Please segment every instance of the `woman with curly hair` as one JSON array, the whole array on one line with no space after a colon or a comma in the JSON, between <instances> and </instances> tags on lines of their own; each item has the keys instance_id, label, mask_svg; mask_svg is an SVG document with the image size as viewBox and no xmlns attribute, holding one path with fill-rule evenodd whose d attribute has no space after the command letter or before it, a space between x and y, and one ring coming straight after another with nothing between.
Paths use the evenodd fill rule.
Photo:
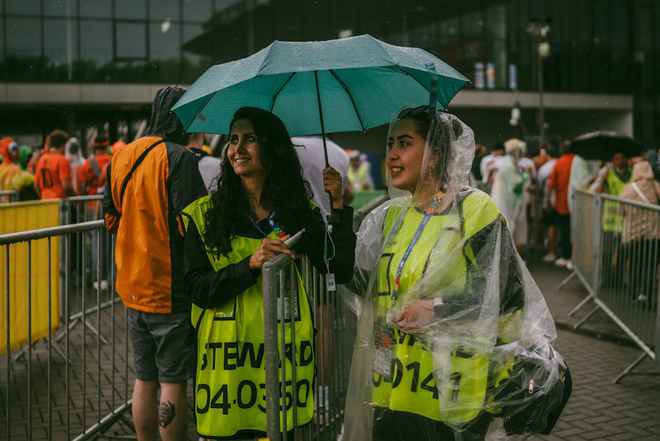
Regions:
<instances>
[{"instance_id":1,"label":"woman with curly hair","mask_svg":"<svg viewBox=\"0 0 660 441\"><path fill-rule=\"evenodd\" d=\"M324 171L325 190L331 194L333 209L338 220L327 239L325 225L318 208L313 205L302 176L302 171L286 127L276 115L261 109L245 107L236 112L230 125L229 142L223 158L221 176L217 191L196 201L184 210L185 238L185 279L193 301L191 317L197 337L196 388L195 392L197 431L203 438L242 439L263 436L266 430L264 351L264 317L260 268L270 259L278 255L307 254L318 270L334 273L338 283L347 282L352 276L355 236L352 230L352 208L343 206L340 174L330 167ZM312 313L304 287L298 278L294 311L284 311L284 321L295 320L296 347L288 349L282 360L288 373L296 365L297 376L295 384L289 381L282 386L282 396L296 395L297 409L287 408L287 428L294 428L294 412L298 426L309 423L313 415L314 358ZM283 241L304 228L304 235L296 248L290 249ZM324 249L334 253L324 259Z\"/></svg>"}]
</instances>

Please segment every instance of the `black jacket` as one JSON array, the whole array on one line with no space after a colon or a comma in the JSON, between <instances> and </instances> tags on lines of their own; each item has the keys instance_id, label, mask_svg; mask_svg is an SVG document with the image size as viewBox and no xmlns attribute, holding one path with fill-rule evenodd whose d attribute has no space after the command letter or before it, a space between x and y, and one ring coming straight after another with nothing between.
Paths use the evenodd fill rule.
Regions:
<instances>
[{"instance_id":1,"label":"black jacket","mask_svg":"<svg viewBox=\"0 0 660 441\"><path fill-rule=\"evenodd\" d=\"M249 256L238 263L229 265L217 271L213 270L204 246L195 224L190 222L184 238L184 262L185 282L194 304L204 308L217 307L232 299L257 282L261 271L249 269ZM334 224L331 236L335 251L334 258L330 260L330 269L335 275L336 283L346 283L352 278L356 237L352 229L353 210L350 206L341 210L336 210L340 218L338 223ZM314 210L312 219L305 227L305 232L301 241L294 249L295 253L308 255L313 265L322 273L326 272L323 258L325 225L318 208ZM236 235L253 238L263 238L273 230L267 218L254 224L247 214L236 228Z\"/></svg>"}]
</instances>

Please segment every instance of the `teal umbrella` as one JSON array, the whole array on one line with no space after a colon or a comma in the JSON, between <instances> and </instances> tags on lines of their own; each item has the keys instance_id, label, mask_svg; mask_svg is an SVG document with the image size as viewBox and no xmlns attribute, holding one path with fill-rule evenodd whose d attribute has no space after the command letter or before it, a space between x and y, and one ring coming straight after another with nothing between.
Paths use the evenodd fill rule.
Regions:
<instances>
[{"instance_id":1,"label":"teal umbrella","mask_svg":"<svg viewBox=\"0 0 660 441\"><path fill-rule=\"evenodd\" d=\"M355 131L363 131L387 123L403 106L418 106L433 103L444 110L453 97L469 80L443 61L423 49L390 45L369 35L362 35L344 39L309 42L275 42L250 57L210 67L189 89L173 109L189 132L198 132L227 134L233 113L240 107L249 106L270 110L281 118L292 136Z\"/></svg>"}]
</instances>

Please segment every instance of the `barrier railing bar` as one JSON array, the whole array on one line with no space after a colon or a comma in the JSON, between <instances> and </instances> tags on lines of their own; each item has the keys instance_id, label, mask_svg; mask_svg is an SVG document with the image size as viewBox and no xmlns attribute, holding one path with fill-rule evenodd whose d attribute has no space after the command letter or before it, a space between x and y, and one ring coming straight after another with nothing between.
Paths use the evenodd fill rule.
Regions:
<instances>
[{"instance_id":1,"label":"barrier railing bar","mask_svg":"<svg viewBox=\"0 0 660 441\"><path fill-rule=\"evenodd\" d=\"M100 315L101 309L100 305L101 301L101 237L104 231L96 231L96 252L97 256L96 261L96 299L97 307L96 315L98 332L97 335L97 422L100 423L101 419L101 317ZM103 343L107 345L107 341Z\"/></svg>"},{"instance_id":2,"label":"barrier railing bar","mask_svg":"<svg viewBox=\"0 0 660 441\"><path fill-rule=\"evenodd\" d=\"M27 261L28 265L28 274L27 319L27 332L28 340L27 351L28 355L27 362L27 376L26 380L27 384L27 421L32 421L32 407L31 403L32 393L31 386L32 350L32 264L32 242L29 240L28 245ZM27 432L27 437L28 441L32 441L32 425L28 423Z\"/></svg>"},{"instance_id":3,"label":"barrier railing bar","mask_svg":"<svg viewBox=\"0 0 660 441\"><path fill-rule=\"evenodd\" d=\"M608 200L625 204L626 205L653 211L656 212L660 212L660 206L632 200L604 193L598 193L593 195L606 200ZM577 190L580 192L584 192L585 191Z\"/></svg>"},{"instance_id":4,"label":"barrier railing bar","mask_svg":"<svg viewBox=\"0 0 660 441\"><path fill-rule=\"evenodd\" d=\"M267 401L266 405L267 411L267 429L268 435L271 441L281 441L280 433L279 404L280 394L277 385L279 378L278 366L279 360L277 334L277 305L276 288L273 284L273 276L277 271L275 266L272 261L266 263L262 268L263 275L264 319L264 323L265 329L264 334L266 370L266 391Z\"/></svg>"},{"instance_id":5,"label":"barrier railing bar","mask_svg":"<svg viewBox=\"0 0 660 441\"><path fill-rule=\"evenodd\" d=\"M289 274L289 321L291 332L291 346L292 374L292 378L291 382L292 386L293 425L294 428L298 427L298 417L297 413L298 401L298 394L296 370L296 347L297 343L295 330L296 316L295 317L297 297L296 294L298 290L298 279L293 265L290 265L288 270ZM302 314L301 308L298 308L298 313Z\"/></svg>"},{"instance_id":6,"label":"barrier railing bar","mask_svg":"<svg viewBox=\"0 0 660 441\"><path fill-rule=\"evenodd\" d=\"M52 395L51 379L52 371L51 373L52 348L53 344L52 339L52 239L50 236L47 240L48 246L47 248L48 252L48 357L47 376L48 408L48 434L49 440L52 439L52 401L50 398ZM68 364L68 359L64 361Z\"/></svg>"},{"instance_id":7,"label":"barrier railing bar","mask_svg":"<svg viewBox=\"0 0 660 441\"><path fill-rule=\"evenodd\" d=\"M83 404L82 408L83 434L87 433L87 408L86 403L87 393L86 395L87 387L87 358L86 341L87 333L83 331L82 334L82 370L85 374L82 378L82 400ZM86 302L85 304L87 280L85 268L86 268L85 237L84 233L79 233L80 237L80 247L76 250L80 252L80 257L76 262L81 262L82 274L81 303L81 308L83 313L82 322L87 325L86 312Z\"/></svg>"},{"instance_id":8,"label":"barrier railing bar","mask_svg":"<svg viewBox=\"0 0 660 441\"><path fill-rule=\"evenodd\" d=\"M100 421L90 427L85 429L83 433L76 437L71 441L84 441L90 439L99 434L109 429L114 423L122 418L126 411L130 410L132 405L132 400L129 400L117 408L107 415Z\"/></svg>"},{"instance_id":9,"label":"barrier railing bar","mask_svg":"<svg viewBox=\"0 0 660 441\"><path fill-rule=\"evenodd\" d=\"M262 288L264 303L264 324L265 328L264 335L264 340L266 360L265 373L266 377L267 415L267 430L270 441L282 441L282 435L280 428L280 408L279 355L278 351L279 347L278 328L278 306L282 306L282 324L285 325L284 304L279 303L277 292L280 285L279 272L291 261L289 257L281 254L266 262L262 268L263 283ZM294 246L301 238L305 230L303 229L285 241L289 247ZM282 388L286 393L285 374L285 360L282 360L282 369L283 373ZM285 411L283 419L283 435L286 441L287 420ZM286 358L285 348L283 348L282 357ZM285 331L282 336L285 342ZM275 282L274 276L278 276Z\"/></svg>"},{"instance_id":10,"label":"barrier railing bar","mask_svg":"<svg viewBox=\"0 0 660 441\"><path fill-rule=\"evenodd\" d=\"M55 236L81 232L92 231L105 224L102 219L95 221L90 221L77 224L58 226L39 229L21 232L12 233L0 235L0 245L5 245L33 240L46 238L50 236Z\"/></svg>"},{"instance_id":11,"label":"barrier railing bar","mask_svg":"<svg viewBox=\"0 0 660 441\"><path fill-rule=\"evenodd\" d=\"M71 431L71 412L70 405L71 395L70 372L70 336L69 332L65 332L65 343L66 351L65 376L66 410L66 439L71 439L70 433ZM68 294L70 290L71 279L68 275L68 271L65 271L65 294L64 298L65 306L64 317L65 325L65 329L68 330L70 325L70 299ZM65 236L63 236L65 240L65 268L69 268L71 262L70 245L71 243L69 234Z\"/></svg>"},{"instance_id":12,"label":"barrier railing bar","mask_svg":"<svg viewBox=\"0 0 660 441\"><path fill-rule=\"evenodd\" d=\"M282 274L282 270L280 270L277 275L278 283L278 316L280 327L281 355L282 353L281 368L281 381L279 385L282 391L281 402L281 408L284 409L282 421L283 421L282 433L283 441L288 441L288 423L286 397L286 360L287 356L286 349L286 306L284 290L285 279Z\"/></svg>"},{"instance_id":13,"label":"barrier railing bar","mask_svg":"<svg viewBox=\"0 0 660 441\"><path fill-rule=\"evenodd\" d=\"M6 346L7 360L6 381L7 389L5 406L6 418L6 440L11 441L10 418L10 398L11 392L10 387L11 381L11 364L9 361L11 358L11 342L10 338L11 322L11 318L10 311L11 307L10 288L10 254L9 246L5 246L5 282L6 304Z\"/></svg>"}]
</instances>

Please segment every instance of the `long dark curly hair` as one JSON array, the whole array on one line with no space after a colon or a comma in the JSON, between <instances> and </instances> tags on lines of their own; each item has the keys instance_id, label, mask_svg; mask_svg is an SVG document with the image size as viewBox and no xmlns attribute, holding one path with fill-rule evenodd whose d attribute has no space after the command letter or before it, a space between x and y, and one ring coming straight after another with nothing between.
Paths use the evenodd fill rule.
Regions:
<instances>
[{"instance_id":1,"label":"long dark curly hair","mask_svg":"<svg viewBox=\"0 0 660 441\"><path fill-rule=\"evenodd\" d=\"M260 158L265 171L265 177L260 204L264 208L275 212L276 219L285 232L292 234L300 230L312 214L312 208L309 203L310 193L303 178L301 166L284 123L273 113L258 108L244 107L236 111L230 125L230 131L236 121L244 119L251 122L260 146ZM246 192L243 188L240 177L236 175L227 157L228 148L225 150L221 167L221 177L217 190L211 194L211 208L206 212L205 225L206 230L205 237L206 245L216 254L227 254L232 250L231 239L236 233L236 226L246 221L252 213Z\"/></svg>"}]
</instances>

